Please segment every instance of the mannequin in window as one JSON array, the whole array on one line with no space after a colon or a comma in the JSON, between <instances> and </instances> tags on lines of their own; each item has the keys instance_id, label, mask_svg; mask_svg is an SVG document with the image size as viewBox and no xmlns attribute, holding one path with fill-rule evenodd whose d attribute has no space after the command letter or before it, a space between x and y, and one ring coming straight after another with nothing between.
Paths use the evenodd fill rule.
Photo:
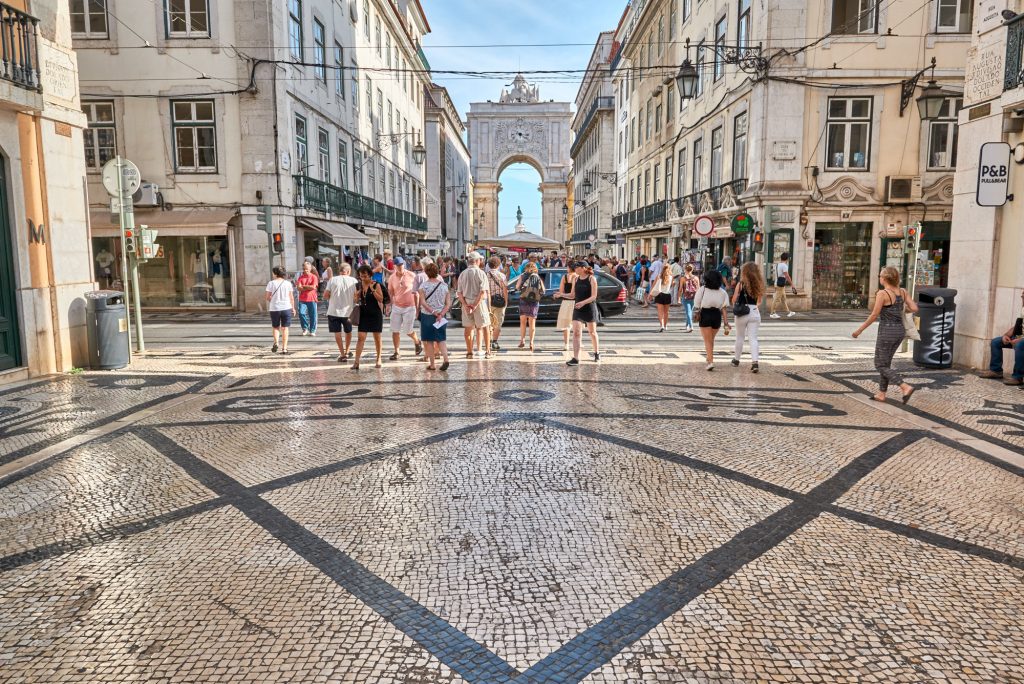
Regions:
<instances>
[{"instance_id":1,"label":"mannequin in window","mask_svg":"<svg viewBox=\"0 0 1024 684\"><path fill-rule=\"evenodd\" d=\"M224 284L224 279L225 261L220 248L216 248L212 253L210 257L212 279L214 298L219 301L225 299L226 295Z\"/></svg>"},{"instance_id":2,"label":"mannequin in window","mask_svg":"<svg viewBox=\"0 0 1024 684\"><path fill-rule=\"evenodd\" d=\"M97 271L98 279L106 281L106 287L110 288L112 281L112 266L117 258L104 247L95 257L95 261L97 265Z\"/></svg>"},{"instance_id":3,"label":"mannequin in window","mask_svg":"<svg viewBox=\"0 0 1024 684\"><path fill-rule=\"evenodd\" d=\"M201 249L197 246L190 258L191 264L191 269L194 274L194 284L200 284L206 281L207 270L206 259Z\"/></svg>"}]
</instances>

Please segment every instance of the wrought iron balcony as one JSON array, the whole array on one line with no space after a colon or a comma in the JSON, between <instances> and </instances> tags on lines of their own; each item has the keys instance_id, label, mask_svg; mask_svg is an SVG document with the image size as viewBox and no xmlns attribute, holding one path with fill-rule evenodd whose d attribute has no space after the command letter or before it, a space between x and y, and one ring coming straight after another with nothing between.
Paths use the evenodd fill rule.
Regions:
<instances>
[{"instance_id":1,"label":"wrought iron balcony","mask_svg":"<svg viewBox=\"0 0 1024 684\"><path fill-rule=\"evenodd\" d=\"M668 201L659 201L640 208L621 213L613 217L612 222L613 230L643 226L664 222L667 212Z\"/></svg>"},{"instance_id":2,"label":"wrought iron balcony","mask_svg":"<svg viewBox=\"0 0 1024 684\"><path fill-rule=\"evenodd\" d=\"M1024 48L1024 14L1019 14L1007 24L1006 50L1004 74L1004 91L1015 89L1024 84L1024 63L1022 63L1022 48Z\"/></svg>"},{"instance_id":3,"label":"wrought iron balcony","mask_svg":"<svg viewBox=\"0 0 1024 684\"><path fill-rule=\"evenodd\" d=\"M21 88L41 92L41 83L38 54L38 19L5 4L0 3L0 73L0 79L7 81Z\"/></svg>"},{"instance_id":4,"label":"wrought iron balcony","mask_svg":"<svg viewBox=\"0 0 1024 684\"><path fill-rule=\"evenodd\" d=\"M349 190L337 187L308 176L298 175L294 177L297 206L303 208L321 213L367 220L403 228L426 232L427 228L426 218L398 208L390 206Z\"/></svg>"},{"instance_id":5,"label":"wrought iron balcony","mask_svg":"<svg viewBox=\"0 0 1024 684\"><path fill-rule=\"evenodd\" d=\"M684 218L733 209L738 209L740 205L738 198L747 188L747 178L733 180L727 183L705 189L679 198L675 200L677 215Z\"/></svg>"}]
</instances>

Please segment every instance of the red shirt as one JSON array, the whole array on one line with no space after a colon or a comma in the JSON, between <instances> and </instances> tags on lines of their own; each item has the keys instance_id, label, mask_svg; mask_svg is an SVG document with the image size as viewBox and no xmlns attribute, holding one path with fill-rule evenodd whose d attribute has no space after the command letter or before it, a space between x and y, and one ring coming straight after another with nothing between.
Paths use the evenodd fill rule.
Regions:
<instances>
[{"instance_id":1,"label":"red shirt","mask_svg":"<svg viewBox=\"0 0 1024 684\"><path fill-rule=\"evenodd\" d=\"M304 302L316 302L318 298L317 289L319 281L317 275L310 273L304 273L298 277L296 283L299 288L306 286L311 286L312 290L300 290L299 301Z\"/></svg>"},{"instance_id":2,"label":"red shirt","mask_svg":"<svg viewBox=\"0 0 1024 684\"><path fill-rule=\"evenodd\" d=\"M400 276L397 271L388 278L388 289L389 289L393 305L399 307L405 308L415 306L416 302L415 289L415 275L412 271L404 270Z\"/></svg>"}]
</instances>

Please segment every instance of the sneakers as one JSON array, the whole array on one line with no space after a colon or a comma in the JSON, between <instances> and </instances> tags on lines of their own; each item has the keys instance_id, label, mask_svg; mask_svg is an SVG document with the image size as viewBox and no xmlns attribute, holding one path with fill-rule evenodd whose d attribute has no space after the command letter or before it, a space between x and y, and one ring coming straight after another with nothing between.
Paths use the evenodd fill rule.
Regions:
<instances>
[{"instance_id":1,"label":"sneakers","mask_svg":"<svg viewBox=\"0 0 1024 684\"><path fill-rule=\"evenodd\" d=\"M278 344L274 343L276 344L273 344L271 349L272 353L274 353L278 352L279 348Z\"/></svg>"},{"instance_id":2,"label":"sneakers","mask_svg":"<svg viewBox=\"0 0 1024 684\"><path fill-rule=\"evenodd\" d=\"M788 311L787 317L792 317L796 315L796 312L790 311L789 313Z\"/></svg>"},{"instance_id":3,"label":"sneakers","mask_svg":"<svg viewBox=\"0 0 1024 684\"><path fill-rule=\"evenodd\" d=\"M576 358L572 358L566 362L567 367L568 366L578 366L580 361Z\"/></svg>"},{"instance_id":4,"label":"sneakers","mask_svg":"<svg viewBox=\"0 0 1024 684\"><path fill-rule=\"evenodd\" d=\"M316 331L311 331L310 334L310 336L316 336Z\"/></svg>"},{"instance_id":5,"label":"sneakers","mask_svg":"<svg viewBox=\"0 0 1024 684\"><path fill-rule=\"evenodd\" d=\"M739 367L740 363L739 359L733 358L731 361L732 366L735 367Z\"/></svg>"},{"instance_id":6,"label":"sneakers","mask_svg":"<svg viewBox=\"0 0 1024 684\"><path fill-rule=\"evenodd\" d=\"M496 351L500 350L500 347L498 343L499 342L493 341L490 344L490 348L492 351Z\"/></svg>"},{"instance_id":7,"label":"sneakers","mask_svg":"<svg viewBox=\"0 0 1024 684\"><path fill-rule=\"evenodd\" d=\"M987 370L986 371L979 373L978 377L986 379L1002 379L1004 375L1000 372L998 372Z\"/></svg>"},{"instance_id":8,"label":"sneakers","mask_svg":"<svg viewBox=\"0 0 1024 684\"><path fill-rule=\"evenodd\" d=\"M779 319L780 317L780 315L776 313L771 313L770 316L770 318L775 319Z\"/></svg>"},{"instance_id":9,"label":"sneakers","mask_svg":"<svg viewBox=\"0 0 1024 684\"><path fill-rule=\"evenodd\" d=\"M693 332L693 328L692 327L688 327L683 331L686 333L691 333Z\"/></svg>"},{"instance_id":10,"label":"sneakers","mask_svg":"<svg viewBox=\"0 0 1024 684\"><path fill-rule=\"evenodd\" d=\"M715 367L713 363L709 363L708 365L707 363L706 370L709 371L714 371Z\"/></svg>"},{"instance_id":11,"label":"sneakers","mask_svg":"<svg viewBox=\"0 0 1024 684\"><path fill-rule=\"evenodd\" d=\"M310 334L308 330L303 330L302 332L302 336L307 336Z\"/></svg>"},{"instance_id":12,"label":"sneakers","mask_svg":"<svg viewBox=\"0 0 1024 684\"><path fill-rule=\"evenodd\" d=\"M754 362L751 367L751 372L755 374L759 372L759 366L757 362Z\"/></svg>"}]
</instances>

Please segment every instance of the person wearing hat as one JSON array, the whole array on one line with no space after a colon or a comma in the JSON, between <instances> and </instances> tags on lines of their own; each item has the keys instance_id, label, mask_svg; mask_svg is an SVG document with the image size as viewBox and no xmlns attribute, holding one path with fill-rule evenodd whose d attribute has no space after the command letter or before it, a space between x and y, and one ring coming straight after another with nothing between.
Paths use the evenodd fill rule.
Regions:
<instances>
[{"instance_id":1,"label":"person wearing hat","mask_svg":"<svg viewBox=\"0 0 1024 684\"><path fill-rule=\"evenodd\" d=\"M405 268L405 259L397 256L393 261L394 271L387 281L388 292L391 300L391 327L394 351L389 360L398 360L400 355L400 347L401 335L408 335L414 343L416 357L422 352L422 346L415 330L415 323L417 319L416 275Z\"/></svg>"}]
</instances>

